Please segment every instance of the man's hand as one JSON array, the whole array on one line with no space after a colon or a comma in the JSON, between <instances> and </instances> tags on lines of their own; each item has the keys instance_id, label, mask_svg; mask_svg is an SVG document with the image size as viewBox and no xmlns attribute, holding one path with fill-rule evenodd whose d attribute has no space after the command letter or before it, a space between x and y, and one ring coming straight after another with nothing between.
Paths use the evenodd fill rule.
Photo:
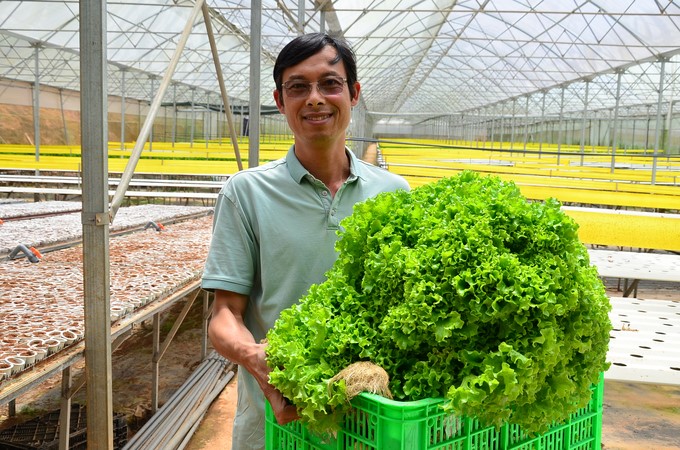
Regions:
<instances>
[{"instance_id":1,"label":"man's hand","mask_svg":"<svg viewBox=\"0 0 680 450\"><path fill-rule=\"evenodd\" d=\"M282 425L299 418L295 406L289 403L281 393L269 383L269 375L271 371L266 362L265 343L256 343L251 333L244 324L243 315L248 305L248 296L231 292L218 290L215 294L215 301L213 307L213 314L209 327L209 334L211 342L217 351L231 361L237 364L253 375L263 392L265 397L270 403L278 423Z\"/></svg>"},{"instance_id":2,"label":"man's hand","mask_svg":"<svg viewBox=\"0 0 680 450\"><path fill-rule=\"evenodd\" d=\"M263 390L265 397L269 402L278 424L283 425L293 421L299 419L296 407L292 404L288 402L286 398L275 388L271 384L267 383L267 385Z\"/></svg>"},{"instance_id":3,"label":"man's hand","mask_svg":"<svg viewBox=\"0 0 680 450\"><path fill-rule=\"evenodd\" d=\"M266 356L264 350L267 344L257 344L261 347L260 357L261 364L258 365L257 373L252 372L259 384L263 392L265 397L269 402L278 424L283 425L293 421L299 419L296 407L287 400L279 390L269 383L269 374L271 370L266 363Z\"/></svg>"}]
</instances>

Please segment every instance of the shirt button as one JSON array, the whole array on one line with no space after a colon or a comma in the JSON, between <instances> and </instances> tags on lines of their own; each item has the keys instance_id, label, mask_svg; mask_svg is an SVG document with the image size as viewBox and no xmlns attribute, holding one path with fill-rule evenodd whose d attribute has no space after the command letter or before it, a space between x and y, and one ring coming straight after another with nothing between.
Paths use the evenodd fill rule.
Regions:
<instances>
[{"instance_id":1,"label":"shirt button","mask_svg":"<svg viewBox=\"0 0 680 450\"><path fill-rule=\"evenodd\" d=\"M326 197L327 195L327 191L322 191L322 193L321 193L323 197Z\"/></svg>"}]
</instances>

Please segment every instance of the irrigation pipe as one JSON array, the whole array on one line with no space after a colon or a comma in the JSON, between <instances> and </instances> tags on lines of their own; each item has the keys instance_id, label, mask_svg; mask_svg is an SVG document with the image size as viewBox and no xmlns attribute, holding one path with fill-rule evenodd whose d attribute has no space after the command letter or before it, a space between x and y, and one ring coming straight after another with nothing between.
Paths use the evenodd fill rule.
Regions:
<instances>
[{"instance_id":1,"label":"irrigation pipe","mask_svg":"<svg viewBox=\"0 0 680 450\"><path fill-rule=\"evenodd\" d=\"M172 434L178 420L178 416L185 413L185 411L191 404L196 402L196 396L200 396L200 391L204 390L206 382L204 380L206 375L214 377L213 370L196 372L201 374L201 381L192 386L193 389L188 391L188 395L186 389L179 391L180 395L176 397L177 401L172 404L161 413L161 411L154 416L145 427L143 435L137 440L132 440L129 444L129 448L165 448L160 445L160 441L164 440L167 436Z\"/></svg>"},{"instance_id":2,"label":"irrigation pipe","mask_svg":"<svg viewBox=\"0 0 680 450\"><path fill-rule=\"evenodd\" d=\"M186 411L180 411L182 417L177 422L182 424L178 428L174 429L167 433L161 433L162 440L160 444L153 448L175 449L187 436L188 431L195 426L199 422L214 399L234 376L234 372L229 372L222 381L215 379L219 382L216 387L214 383L209 385L207 390L204 389L200 401L192 402L192 409L190 412Z\"/></svg>"},{"instance_id":3,"label":"irrigation pipe","mask_svg":"<svg viewBox=\"0 0 680 450\"><path fill-rule=\"evenodd\" d=\"M218 365L213 361L208 361L207 365L202 365L200 370L195 371L197 381L190 379L174 394L170 402L157 412L144 427L144 431L138 439L132 439L128 445L131 448L161 448L159 441L161 441L176 428L176 423L181 415L185 414L185 410L193 404L197 402L197 397L201 395L202 390L206 389L206 383L212 379L215 379L215 367L219 368L222 365Z\"/></svg>"},{"instance_id":4,"label":"irrigation pipe","mask_svg":"<svg viewBox=\"0 0 680 450\"><path fill-rule=\"evenodd\" d=\"M193 435L193 430L195 430L208 409L214 400L224 389L234 376L234 372L229 372L209 393L209 394L200 405L187 420L184 421L181 428L174 435L167 448L174 449L183 449Z\"/></svg>"},{"instance_id":5,"label":"irrigation pipe","mask_svg":"<svg viewBox=\"0 0 680 450\"><path fill-rule=\"evenodd\" d=\"M148 448L171 450L170 447L166 445L166 441L172 437L182 425L188 416L203 399L206 391L210 389L215 378L212 369L201 378L199 385L195 388L191 389L184 401L182 408L174 408L166 418L160 422L161 425L160 432L154 434L154 438Z\"/></svg>"},{"instance_id":6,"label":"irrigation pipe","mask_svg":"<svg viewBox=\"0 0 680 450\"><path fill-rule=\"evenodd\" d=\"M191 375L185 382L159 410L125 446L123 450L136 449L157 448L170 449L166 441L171 438L174 446L178 445L175 441L185 438L187 430L195 430L197 425L189 420L199 420L205 412L214 398L234 377L235 365L222 357L213 352Z\"/></svg>"},{"instance_id":7,"label":"irrigation pipe","mask_svg":"<svg viewBox=\"0 0 680 450\"><path fill-rule=\"evenodd\" d=\"M163 417L166 413L166 411L170 410L176 406L176 404L181 402L183 396L187 386L193 385L194 381L201 375L201 371L203 368L203 364L198 368L201 370L194 371L186 381L175 394L171 397L169 401L162 406L156 413L128 442L124 449L131 448L140 441L147 439L147 436L151 434L154 430L155 424L159 417Z\"/></svg>"}]
</instances>

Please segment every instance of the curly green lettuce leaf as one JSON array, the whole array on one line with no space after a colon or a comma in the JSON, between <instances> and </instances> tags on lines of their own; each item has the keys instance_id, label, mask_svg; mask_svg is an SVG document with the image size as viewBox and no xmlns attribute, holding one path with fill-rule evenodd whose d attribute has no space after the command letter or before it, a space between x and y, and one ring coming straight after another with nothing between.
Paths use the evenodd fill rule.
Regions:
<instances>
[{"instance_id":1,"label":"curly green lettuce leaf","mask_svg":"<svg viewBox=\"0 0 680 450\"><path fill-rule=\"evenodd\" d=\"M339 417L350 408L341 383L328 386L331 377L354 361L371 361L383 367L390 376L390 388L395 400L409 400L436 397L446 398L445 408L460 415L474 416L486 424L516 423L529 433L545 431L551 423L560 422L588 402L591 387L607 367L606 358L611 327L608 315L610 307L604 287L578 238L578 227L554 199L529 203L513 183L469 171L408 191L385 193L356 205L353 214L342 221L342 231L336 247L340 256L322 284L312 286L301 302L283 313L269 334L267 351L272 383L297 406L303 421L316 431L337 430Z\"/></svg>"}]
</instances>

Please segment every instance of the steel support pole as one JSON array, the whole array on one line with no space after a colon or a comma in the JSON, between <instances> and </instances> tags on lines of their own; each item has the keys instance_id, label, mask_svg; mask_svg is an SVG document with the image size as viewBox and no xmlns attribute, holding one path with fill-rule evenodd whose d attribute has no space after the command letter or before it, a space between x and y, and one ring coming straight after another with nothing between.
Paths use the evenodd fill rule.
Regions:
<instances>
[{"instance_id":1,"label":"steel support pole","mask_svg":"<svg viewBox=\"0 0 680 450\"><path fill-rule=\"evenodd\" d=\"M659 78L657 109L655 131L655 142L652 165L651 183L655 185L656 181L657 161L660 144L661 132L662 134L661 126L662 122L661 117L662 116L661 111L663 100L664 80L665 76L666 58L660 58L660 65L661 63Z\"/></svg>"},{"instance_id":2,"label":"steel support pole","mask_svg":"<svg viewBox=\"0 0 680 450\"><path fill-rule=\"evenodd\" d=\"M35 160L36 162L40 160L40 80L39 57L39 52L40 48L39 44L34 44L34 71L33 100L34 143L35 149ZM36 174L38 174L40 170L36 170Z\"/></svg>"},{"instance_id":3,"label":"steel support pole","mask_svg":"<svg viewBox=\"0 0 680 450\"><path fill-rule=\"evenodd\" d=\"M244 108L244 104L241 104L240 107L240 134L243 138L245 136L246 128L245 122L244 119L245 115Z\"/></svg>"},{"instance_id":4,"label":"steel support pole","mask_svg":"<svg viewBox=\"0 0 680 450\"><path fill-rule=\"evenodd\" d=\"M126 88L126 70L121 68L121 130L120 134L121 144L121 150L125 150L125 120Z\"/></svg>"},{"instance_id":5,"label":"steel support pole","mask_svg":"<svg viewBox=\"0 0 680 450\"><path fill-rule=\"evenodd\" d=\"M153 325L152 338L153 336L152 349L152 381L151 406L152 414L154 414L158 411L159 397L159 366L160 356L159 358L160 350L160 313L155 313L152 320Z\"/></svg>"},{"instance_id":6,"label":"steel support pole","mask_svg":"<svg viewBox=\"0 0 680 450\"><path fill-rule=\"evenodd\" d=\"M80 28L80 62L82 153L83 182L82 191L82 232L84 296L85 348L87 390L87 436L88 450L111 450L113 446L113 419L112 396L109 246L108 162L107 81L107 9L105 0L90 0L79 2Z\"/></svg>"},{"instance_id":7,"label":"steel support pole","mask_svg":"<svg viewBox=\"0 0 680 450\"><path fill-rule=\"evenodd\" d=\"M557 150L557 163L559 166L561 153L561 148L563 136L562 130L563 126L564 102L565 86L562 86L560 96L560 108L558 124Z\"/></svg>"},{"instance_id":8,"label":"steel support pole","mask_svg":"<svg viewBox=\"0 0 680 450\"><path fill-rule=\"evenodd\" d=\"M158 90L153 100L127 164L112 200L111 203L111 217L114 218L123 200L127 189L141 155L141 153L152 129L153 123L161 104L164 95L170 83L184 48L189 37L197 17L201 10L204 0L197 0L186 23L174 53L164 74Z\"/></svg>"},{"instance_id":9,"label":"steel support pole","mask_svg":"<svg viewBox=\"0 0 680 450\"><path fill-rule=\"evenodd\" d=\"M647 112L646 116L647 118L646 122L645 137L644 152L646 156L647 153L648 148L649 150L649 141L650 125L651 119L650 114L651 110L651 106L647 105Z\"/></svg>"},{"instance_id":10,"label":"steel support pole","mask_svg":"<svg viewBox=\"0 0 680 450\"><path fill-rule=\"evenodd\" d=\"M503 101L500 105L500 121L499 128L500 132L499 141L499 149L502 150L503 148L503 143L505 138L504 127L505 126L504 121L505 108L505 104Z\"/></svg>"},{"instance_id":11,"label":"steel support pole","mask_svg":"<svg viewBox=\"0 0 680 450\"><path fill-rule=\"evenodd\" d=\"M584 97L584 104L582 116L581 138L580 145L580 164L582 167L584 163L585 147L585 133L586 129L587 109L589 105L589 101L588 97L589 93L589 87L590 81L586 79L585 84L586 82Z\"/></svg>"},{"instance_id":12,"label":"steel support pole","mask_svg":"<svg viewBox=\"0 0 680 450\"><path fill-rule=\"evenodd\" d=\"M672 97L668 102L668 109L667 114L665 135L668 137L665 140L666 155L667 161L670 161L670 157L672 152L672 141L671 139L673 127L673 113L674 101Z\"/></svg>"},{"instance_id":13,"label":"steel support pole","mask_svg":"<svg viewBox=\"0 0 680 450\"><path fill-rule=\"evenodd\" d=\"M176 84L173 84L173 109L172 132L172 147L176 146L175 145L177 128L177 115L176 92Z\"/></svg>"},{"instance_id":14,"label":"steel support pole","mask_svg":"<svg viewBox=\"0 0 680 450\"><path fill-rule=\"evenodd\" d=\"M255 167L259 165L260 105L260 93L261 63L260 59L261 51L262 6L261 0L253 0L251 4L250 57L250 95L249 100L250 104L249 109L249 150L248 167Z\"/></svg>"},{"instance_id":15,"label":"steel support pole","mask_svg":"<svg viewBox=\"0 0 680 450\"><path fill-rule=\"evenodd\" d=\"M198 288L191 298L187 300L182 310L175 320L175 321L171 329L166 335L158 350L157 354L154 354L154 362L160 361L168 349L172 341L189 312L199 294L200 290Z\"/></svg>"},{"instance_id":16,"label":"steel support pole","mask_svg":"<svg viewBox=\"0 0 680 450\"><path fill-rule=\"evenodd\" d=\"M487 143L489 138L489 132L488 121L487 116L488 118L488 113L486 112L489 106L485 106L482 113L483 113L483 118L482 125L484 132L484 139L482 148L484 149L487 147Z\"/></svg>"},{"instance_id":17,"label":"steel support pole","mask_svg":"<svg viewBox=\"0 0 680 450\"><path fill-rule=\"evenodd\" d=\"M299 34L301 35L305 33L304 29L305 27L305 6L304 2L300 1L299 3L298 1L297 19L299 28Z\"/></svg>"},{"instance_id":18,"label":"steel support pole","mask_svg":"<svg viewBox=\"0 0 680 450\"><path fill-rule=\"evenodd\" d=\"M443 133L446 144L450 145L454 144L455 126L454 122L455 120L453 115L446 115L442 120L444 121L443 126L444 128Z\"/></svg>"},{"instance_id":19,"label":"steel support pole","mask_svg":"<svg viewBox=\"0 0 680 450\"><path fill-rule=\"evenodd\" d=\"M62 370L61 391L59 423L59 450L69 450L71 409L72 405L71 399L72 379L72 372L70 364Z\"/></svg>"},{"instance_id":20,"label":"steel support pole","mask_svg":"<svg viewBox=\"0 0 680 450\"><path fill-rule=\"evenodd\" d=\"M163 142L168 142L167 136L168 120L167 107L163 107L163 132L161 140Z\"/></svg>"},{"instance_id":21,"label":"steel support pole","mask_svg":"<svg viewBox=\"0 0 680 450\"><path fill-rule=\"evenodd\" d=\"M206 153L209 148L209 142L211 138L211 121L212 119L210 105L210 92L206 90L206 105L204 115L204 125L205 143Z\"/></svg>"},{"instance_id":22,"label":"steel support pole","mask_svg":"<svg viewBox=\"0 0 680 450\"><path fill-rule=\"evenodd\" d=\"M516 117L516 98L513 98L512 103L511 125L511 135L510 148L511 152L514 149L516 120L515 115Z\"/></svg>"},{"instance_id":23,"label":"steel support pole","mask_svg":"<svg viewBox=\"0 0 680 450\"><path fill-rule=\"evenodd\" d=\"M546 141L547 135L547 128L545 122L546 105L546 101L547 91L543 91L542 103L541 110L541 125L544 131L541 134L541 138L539 141L539 160L541 157L543 145L543 142Z\"/></svg>"},{"instance_id":24,"label":"steel support pole","mask_svg":"<svg viewBox=\"0 0 680 450\"><path fill-rule=\"evenodd\" d=\"M65 144L68 146L69 144L68 132L64 109L63 91L64 90L60 88L58 91L59 93L59 98L60 110L63 128Z\"/></svg>"},{"instance_id":25,"label":"steel support pole","mask_svg":"<svg viewBox=\"0 0 680 450\"><path fill-rule=\"evenodd\" d=\"M628 117L633 117L632 121L631 142L631 148L634 149L636 144L635 145L636 131L636 126L637 120L634 115L631 114L631 109L629 106L628 111Z\"/></svg>"},{"instance_id":26,"label":"steel support pole","mask_svg":"<svg viewBox=\"0 0 680 450\"><path fill-rule=\"evenodd\" d=\"M612 137L612 153L611 162L610 173L614 173L615 169L617 148L618 146L618 119L619 115L620 95L622 78L623 72L618 70L617 75L617 82L615 103L613 120L612 129L613 136Z\"/></svg>"},{"instance_id":27,"label":"steel support pole","mask_svg":"<svg viewBox=\"0 0 680 450\"><path fill-rule=\"evenodd\" d=\"M217 133L218 145L221 146L222 144L222 127L220 123L220 119L219 118L223 115L221 114L225 113L224 106L223 104L219 104L219 111L217 121Z\"/></svg>"},{"instance_id":28,"label":"steel support pole","mask_svg":"<svg viewBox=\"0 0 680 450\"><path fill-rule=\"evenodd\" d=\"M529 128L529 107L530 97L528 94L526 98L525 115L524 137L523 147L523 151L525 155L526 153L528 140Z\"/></svg>"},{"instance_id":29,"label":"steel support pole","mask_svg":"<svg viewBox=\"0 0 680 450\"><path fill-rule=\"evenodd\" d=\"M494 118L493 115L491 117L491 148L492 150L495 146L495 116ZM492 109L491 114L493 114L494 114L494 112Z\"/></svg>"},{"instance_id":30,"label":"steel support pole","mask_svg":"<svg viewBox=\"0 0 680 450\"><path fill-rule=\"evenodd\" d=\"M150 84L150 98L151 104L153 103L154 95L155 83L155 79L152 75L150 78L149 76ZM151 119L151 124L149 132L149 136L148 140L149 144L149 151L153 151L153 119Z\"/></svg>"},{"instance_id":31,"label":"steel support pole","mask_svg":"<svg viewBox=\"0 0 680 450\"><path fill-rule=\"evenodd\" d=\"M190 148L193 148L195 129L195 103L194 105L195 97L195 89L196 88L192 87L190 88L191 94L191 98L190 105L191 103L191 108L190 115L191 113L190 134Z\"/></svg>"}]
</instances>

